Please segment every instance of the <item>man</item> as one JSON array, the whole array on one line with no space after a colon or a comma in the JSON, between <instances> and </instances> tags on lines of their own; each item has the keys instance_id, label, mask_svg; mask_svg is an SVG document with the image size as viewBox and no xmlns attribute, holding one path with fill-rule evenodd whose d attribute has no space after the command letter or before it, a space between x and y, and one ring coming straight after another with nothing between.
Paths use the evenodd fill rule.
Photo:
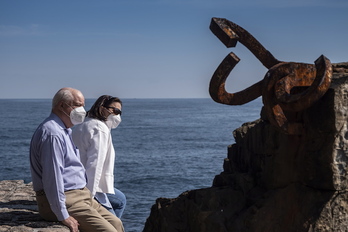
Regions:
<instances>
[{"instance_id":1,"label":"man","mask_svg":"<svg viewBox=\"0 0 348 232\"><path fill-rule=\"evenodd\" d=\"M90 192L86 187L86 175L85 170L80 160L79 152L71 138L71 128L72 126L83 122L86 113L84 109L84 97L80 91L72 88L61 88L55 95L52 102L52 111L49 117L44 120L39 126L32 137L30 148L30 162L33 186L36 196L40 216L49 221L61 221L64 225L68 226L71 232L76 232L79 230L85 232L93 231L114 232L120 232L124 231L121 220L108 211L92 198Z\"/></svg>"}]
</instances>

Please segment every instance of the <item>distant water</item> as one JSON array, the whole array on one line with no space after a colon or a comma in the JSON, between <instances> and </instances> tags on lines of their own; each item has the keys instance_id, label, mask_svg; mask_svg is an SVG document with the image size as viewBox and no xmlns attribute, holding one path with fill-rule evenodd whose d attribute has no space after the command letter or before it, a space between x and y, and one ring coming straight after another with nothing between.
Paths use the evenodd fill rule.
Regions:
<instances>
[{"instance_id":1,"label":"distant water","mask_svg":"<svg viewBox=\"0 0 348 232\"><path fill-rule=\"evenodd\" d=\"M151 207L159 197L174 198L188 190L210 187L215 176L223 171L223 160L227 154L227 146L234 143L233 130L239 127L245 122L253 121L259 118L262 103L260 98L243 106L229 106L216 103L210 99L123 99L122 122L118 128L112 131L114 145L116 150L115 179L115 185L127 195L127 206L122 220L127 232L139 232L143 230L145 222L150 213ZM28 158L29 145L32 134L41 121L48 116L51 108L51 100L27 100L8 100L0 99L0 157L1 163L0 180L12 180L23 179L26 183L31 181ZM86 111L90 108L95 99L86 99Z\"/></svg>"}]
</instances>

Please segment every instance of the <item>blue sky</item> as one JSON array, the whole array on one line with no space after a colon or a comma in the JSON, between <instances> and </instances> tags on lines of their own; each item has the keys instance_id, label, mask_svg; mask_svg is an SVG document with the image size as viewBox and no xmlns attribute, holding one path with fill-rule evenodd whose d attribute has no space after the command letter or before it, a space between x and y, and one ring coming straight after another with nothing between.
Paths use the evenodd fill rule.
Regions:
<instances>
[{"instance_id":1,"label":"blue sky","mask_svg":"<svg viewBox=\"0 0 348 232\"><path fill-rule=\"evenodd\" d=\"M103 94L108 94L124 98L209 98L208 88L210 79L218 65L227 54L232 51L241 59L227 80L227 91L232 92L239 91L262 79L267 70L241 43L234 48L227 48L208 30L212 16L226 18L246 29L279 60L312 63L322 54L329 58L333 63L348 61L348 1L344 0L200 0L47 0L0 0L0 98L51 98L60 87L73 87L81 90L86 98L96 98Z\"/></svg>"}]
</instances>

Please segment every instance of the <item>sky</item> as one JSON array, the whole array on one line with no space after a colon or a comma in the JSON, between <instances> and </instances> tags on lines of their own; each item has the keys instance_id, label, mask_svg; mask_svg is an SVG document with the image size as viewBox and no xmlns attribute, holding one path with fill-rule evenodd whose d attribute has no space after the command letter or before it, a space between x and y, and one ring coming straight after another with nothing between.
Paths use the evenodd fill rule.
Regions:
<instances>
[{"instance_id":1,"label":"sky","mask_svg":"<svg viewBox=\"0 0 348 232\"><path fill-rule=\"evenodd\" d=\"M81 90L86 98L97 98L101 95L106 94L123 98L209 98L209 82L215 70L227 54L233 51L241 60L232 71L226 82L226 90L231 93L241 90L263 79L267 69L239 42L235 48L226 48L209 28L212 17L226 18L247 30L268 50L279 60L312 63L323 53L333 63L348 62L348 0L342 0L0 0L0 99L17 98L51 98L61 87L71 87Z\"/></svg>"}]
</instances>

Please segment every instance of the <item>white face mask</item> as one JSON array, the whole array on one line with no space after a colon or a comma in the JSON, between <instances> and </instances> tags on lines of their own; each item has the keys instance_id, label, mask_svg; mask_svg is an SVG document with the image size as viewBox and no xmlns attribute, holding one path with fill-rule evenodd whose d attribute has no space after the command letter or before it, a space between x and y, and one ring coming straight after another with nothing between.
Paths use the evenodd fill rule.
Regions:
<instances>
[{"instance_id":1,"label":"white face mask","mask_svg":"<svg viewBox=\"0 0 348 232\"><path fill-rule=\"evenodd\" d=\"M105 122L108 127L112 129L115 129L121 122L121 117L118 113L118 115L110 114Z\"/></svg>"},{"instance_id":2,"label":"white face mask","mask_svg":"<svg viewBox=\"0 0 348 232\"><path fill-rule=\"evenodd\" d=\"M86 115L86 111L85 111L84 107L81 106L81 107L74 108L70 113L70 119L73 125L76 125L82 123L84 120Z\"/></svg>"}]
</instances>

